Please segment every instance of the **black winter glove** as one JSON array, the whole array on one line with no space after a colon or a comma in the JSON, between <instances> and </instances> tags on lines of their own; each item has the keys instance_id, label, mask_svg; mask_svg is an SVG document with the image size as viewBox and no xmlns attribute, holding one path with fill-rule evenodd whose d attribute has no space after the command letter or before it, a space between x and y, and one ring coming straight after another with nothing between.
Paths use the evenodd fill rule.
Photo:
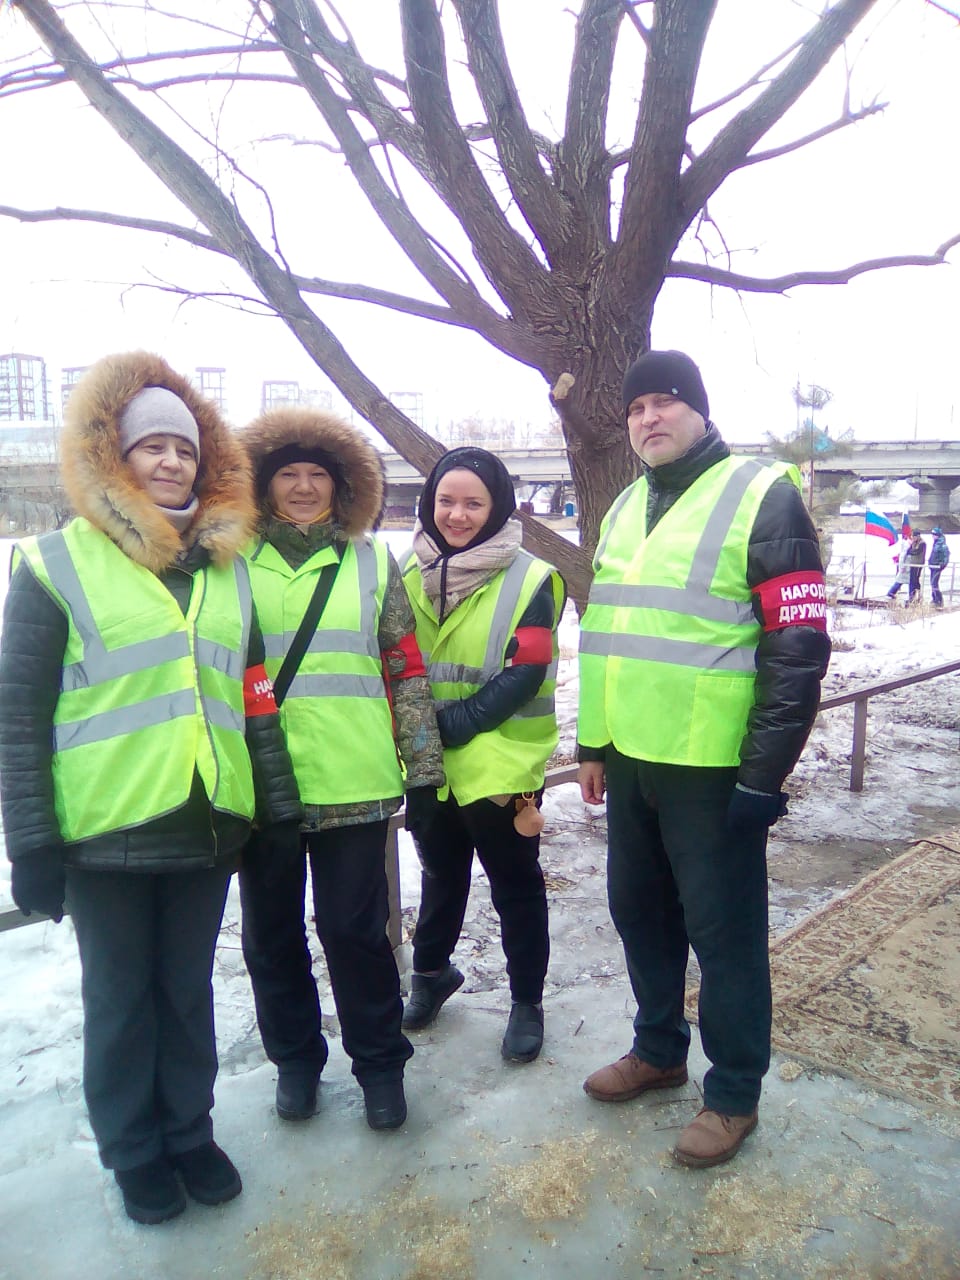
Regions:
<instances>
[{"instance_id":1,"label":"black winter glove","mask_svg":"<svg viewBox=\"0 0 960 1280\"><path fill-rule=\"evenodd\" d=\"M738 783L730 799L727 816L727 826L734 831L749 831L771 826L787 813L787 794L783 791L772 794L749 790Z\"/></svg>"},{"instance_id":2,"label":"black winter glove","mask_svg":"<svg viewBox=\"0 0 960 1280\"><path fill-rule=\"evenodd\" d=\"M436 815L439 805L436 786L417 786L407 791L405 798L404 824L406 829L416 836L422 836L432 823Z\"/></svg>"},{"instance_id":3,"label":"black winter glove","mask_svg":"<svg viewBox=\"0 0 960 1280\"><path fill-rule=\"evenodd\" d=\"M62 921L65 892L65 876L62 857L60 851L38 850L11 862L11 889L14 902L24 915L29 916L34 911L47 915L57 924Z\"/></svg>"},{"instance_id":4,"label":"black winter glove","mask_svg":"<svg viewBox=\"0 0 960 1280\"><path fill-rule=\"evenodd\" d=\"M290 819L267 825L253 837L251 844L253 853L259 864L260 877L265 888L273 888L285 883L295 871L302 855L302 844L299 819Z\"/></svg>"}]
</instances>

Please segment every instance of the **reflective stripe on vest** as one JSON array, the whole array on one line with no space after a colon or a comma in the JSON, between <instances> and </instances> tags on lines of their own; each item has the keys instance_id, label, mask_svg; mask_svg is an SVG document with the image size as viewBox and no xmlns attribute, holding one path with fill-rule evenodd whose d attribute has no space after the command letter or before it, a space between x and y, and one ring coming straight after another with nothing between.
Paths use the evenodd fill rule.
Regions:
<instances>
[{"instance_id":1,"label":"reflective stripe on vest","mask_svg":"<svg viewBox=\"0 0 960 1280\"><path fill-rule=\"evenodd\" d=\"M408 561L404 580L417 620L417 637L438 707L466 699L504 669L506 649L525 610L546 578L551 577L555 606L553 656L537 695L495 730L481 733L463 747L444 749L444 760L448 785L460 804L468 804L483 797L537 789L543 782L544 766L558 740L554 701L558 652L556 633L564 597L563 581L551 566L521 550L510 566L467 598L440 625L425 592L416 560Z\"/></svg>"},{"instance_id":2,"label":"reflective stripe on vest","mask_svg":"<svg viewBox=\"0 0 960 1280\"><path fill-rule=\"evenodd\" d=\"M404 788L384 678L378 634L389 570L386 546L374 538L358 538L348 542L327 603L282 705L281 715L303 802L316 805L348 804L401 796ZM294 570L271 543L262 540L248 555L255 600L265 639L268 675L275 678L311 599L321 569L337 555L332 547L323 548Z\"/></svg>"},{"instance_id":3,"label":"reflective stripe on vest","mask_svg":"<svg viewBox=\"0 0 960 1280\"><path fill-rule=\"evenodd\" d=\"M60 693L54 714L52 767L57 814L65 841L74 841L147 822L182 806L189 796L196 766L213 807L250 819L253 813L252 775L245 740L242 683L252 615L252 599L246 567L239 560L222 569L207 567L194 574L186 617L167 588L85 520L75 520L66 530L23 541L18 548L37 579L56 598L67 616L68 632Z\"/></svg>"},{"instance_id":4,"label":"reflective stripe on vest","mask_svg":"<svg viewBox=\"0 0 960 1280\"><path fill-rule=\"evenodd\" d=\"M51 584L70 605L73 620L83 644L83 659L63 666L61 690L68 693L191 655L187 630L136 642L108 651L99 633L63 532L40 539L37 547ZM162 698L92 716L88 721L55 726L54 745L56 750L101 740L194 712L193 693L185 689L167 701ZM249 639L252 599L248 573L241 560L232 562L243 623L240 649L233 650L197 635L194 646L198 665L219 671L231 680L242 682ZM245 733L245 718L242 712L201 689L207 715L212 724ZM132 715L137 710L144 718L138 723Z\"/></svg>"},{"instance_id":5,"label":"reflective stripe on vest","mask_svg":"<svg viewBox=\"0 0 960 1280\"><path fill-rule=\"evenodd\" d=\"M595 561L596 575L581 624L581 699L579 741L588 747L612 743L626 755L662 762L708 766L735 766L753 697L759 629L746 580L747 545L757 510L770 485L787 475L799 485L796 468L731 457L705 472L661 518L648 536L646 530L647 480L638 480L617 499L604 521Z\"/></svg>"}]
</instances>

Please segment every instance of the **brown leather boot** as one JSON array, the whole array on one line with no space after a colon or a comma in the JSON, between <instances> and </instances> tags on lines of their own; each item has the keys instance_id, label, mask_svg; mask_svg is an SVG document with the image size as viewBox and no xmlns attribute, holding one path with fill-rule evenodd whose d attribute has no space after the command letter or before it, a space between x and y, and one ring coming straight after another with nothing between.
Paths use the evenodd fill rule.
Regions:
<instances>
[{"instance_id":1,"label":"brown leather boot","mask_svg":"<svg viewBox=\"0 0 960 1280\"><path fill-rule=\"evenodd\" d=\"M583 1084L584 1091L592 1098L606 1102L619 1102L629 1100L649 1091L683 1086L688 1078L686 1064L663 1069L657 1068L642 1060L632 1051L615 1062L592 1073Z\"/></svg>"},{"instance_id":2,"label":"brown leather boot","mask_svg":"<svg viewBox=\"0 0 960 1280\"><path fill-rule=\"evenodd\" d=\"M757 1127L758 1115L756 1109L749 1115L729 1116L704 1108L682 1132L672 1153L674 1160L685 1166L695 1168L706 1168L726 1162L736 1155L745 1139Z\"/></svg>"}]
</instances>

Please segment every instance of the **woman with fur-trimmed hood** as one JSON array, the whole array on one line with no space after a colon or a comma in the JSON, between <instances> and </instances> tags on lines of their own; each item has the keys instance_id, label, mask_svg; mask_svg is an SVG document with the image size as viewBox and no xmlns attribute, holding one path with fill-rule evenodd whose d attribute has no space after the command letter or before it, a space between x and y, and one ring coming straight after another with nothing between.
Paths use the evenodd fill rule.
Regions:
<instances>
[{"instance_id":1,"label":"woman with fur-trimmed hood","mask_svg":"<svg viewBox=\"0 0 960 1280\"><path fill-rule=\"evenodd\" d=\"M318 1082L328 1054L304 927L305 866L309 858L317 931L325 954L346 1052L364 1094L367 1122L374 1130L398 1127L406 1117L402 1071L413 1050L401 1029L402 1008L397 969L386 934L388 907L385 856L388 821L407 795L432 791L443 782L442 753L430 689L414 633L414 619L396 563L385 543L370 536L382 509L384 485L379 453L359 431L330 413L304 408L282 408L265 414L240 434L252 464L259 507L259 535L246 554L265 638L268 662L304 806L302 833L295 845L277 849L270 840L251 842L240 874L244 954L253 985L259 1025L267 1054L278 1067L276 1109L283 1120L307 1120L315 1111Z\"/></svg>"},{"instance_id":2,"label":"woman with fur-trimmed hood","mask_svg":"<svg viewBox=\"0 0 960 1280\"><path fill-rule=\"evenodd\" d=\"M141 1223L160 1223L185 1209L183 1187L202 1204L223 1203L241 1192L240 1175L213 1140L210 1114L217 1068L211 979L214 953L229 881L254 820L296 828L301 810L296 784L264 665L264 648L240 548L250 535L254 514L247 461L215 408L160 357L141 352L107 357L93 366L71 394L61 439L63 482L77 516L65 529L19 542L5 607L0 662L0 780L14 900L24 913L41 912L60 922L66 901L74 923L81 959L84 1014L84 1092L103 1165L114 1171L129 1216Z\"/></svg>"}]
</instances>

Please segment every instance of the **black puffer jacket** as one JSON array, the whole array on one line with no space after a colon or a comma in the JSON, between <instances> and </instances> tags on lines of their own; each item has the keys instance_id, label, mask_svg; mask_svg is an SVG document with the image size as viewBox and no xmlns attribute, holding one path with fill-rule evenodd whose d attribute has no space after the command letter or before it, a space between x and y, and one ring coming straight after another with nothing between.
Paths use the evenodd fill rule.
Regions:
<instances>
[{"instance_id":1,"label":"black puffer jacket","mask_svg":"<svg viewBox=\"0 0 960 1280\"><path fill-rule=\"evenodd\" d=\"M74 394L71 417L64 429L64 479L75 508L119 545L130 558L151 569L185 611L195 575L211 562L228 563L249 533L253 517L249 475L240 452L214 409L160 359L140 353L99 362ZM63 846L55 811L52 775L52 721L59 695L69 625L63 610L22 560L15 569L5 604L0 660L0 785L8 857L15 861L41 852L62 851L66 863L84 868L140 871L182 870L235 863L249 833L249 823L211 808L197 773L188 800L179 810L146 824ZM117 417L129 398L146 385L164 385L184 399L197 419L201 445L201 465L195 487L201 508L183 543L161 516L134 482L118 448ZM300 818L299 796L278 715L248 718L246 737L252 759L259 819L266 823ZM263 663L263 640L254 616L246 660L251 668Z\"/></svg>"},{"instance_id":2,"label":"black puffer jacket","mask_svg":"<svg viewBox=\"0 0 960 1280\"><path fill-rule=\"evenodd\" d=\"M757 672L755 700L741 748L738 781L747 787L771 794L778 792L800 757L818 710L821 683L829 662L831 647L828 635L818 628L797 625L761 633L756 656ZM772 484L760 505L748 543L747 582L751 590L777 577L799 571L823 572L816 531L796 486L786 477ZM729 449L711 422L705 436L675 462L644 470L648 481L647 529L652 529L686 489L707 470L730 455ZM603 749L579 747L581 760L602 760ZM754 613L762 624L763 619L758 595L753 596Z\"/></svg>"}]
</instances>

